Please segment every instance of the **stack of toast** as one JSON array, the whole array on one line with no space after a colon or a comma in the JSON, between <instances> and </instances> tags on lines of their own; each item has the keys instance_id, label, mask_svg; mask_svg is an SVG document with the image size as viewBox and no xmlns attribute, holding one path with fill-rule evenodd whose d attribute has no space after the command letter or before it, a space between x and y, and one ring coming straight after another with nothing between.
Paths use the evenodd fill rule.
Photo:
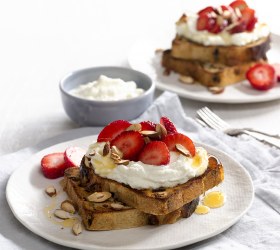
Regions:
<instances>
[{"instance_id":1,"label":"stack of toast","mask_svg":"<svg viewBox=\"0 0 280 250\"><path fill-rule=\"evenodd\" d=\"M177 35L172 44L172 49L163 51L162 62L162 66L168 71L173 71L182 75L191 76L196 81L207 87L217 86L218 87L223 87L244 80L246 71L253 65L258 62L267 61L266 53L270 47L270 41L269 37L263 38L255 42L253 42L245 46L207 46L199 44Z\"/></svg>"},{"instance_id":2,"label":"stack of toast","mask_svg":"<svg viewBox=\"0 0 280 250\"><path fill-rule=\"evenodd\" d=\"M101 177L95 173L90 163L85 156L82 161L80 168L70 168L65 171L64 180L64 189L73 203L76 207L82 219L84 225L87 230L108 230L132 228L147 225L158 225L174 223L181 218L186 218L191 216L199 202L199 196L208 190L214 187L223 181L224 176L222 164L213 156L209 156L209 162L208 167L203 175L191 179L185 183L171 188L162 188L155 190L148 190L150 189L140 190L134 189L127 185L117 182L113 180ZM97 200L88 198L94 196Z\"/></svg>"}]
</instances>

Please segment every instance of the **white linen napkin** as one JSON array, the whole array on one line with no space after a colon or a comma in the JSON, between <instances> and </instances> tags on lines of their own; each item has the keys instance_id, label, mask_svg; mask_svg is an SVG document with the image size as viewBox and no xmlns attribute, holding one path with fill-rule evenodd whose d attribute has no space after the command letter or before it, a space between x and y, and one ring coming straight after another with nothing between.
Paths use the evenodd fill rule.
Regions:
<instances>
[{"instance_id":1,"label":"white linen napkin","mask_svg":"<svg viewBox=\"0 0 280 250\"><path fill-rule=\"evenodd\" d=\"M193 140L216 147L230 155L247 169L252 177L255 189L255 198L251 208L240 220L240 221L221 234L193 245L180 248L181 249L262 249L279 249L280 241L280 150L265 145L249 137L230 137L220 132L214 131L210 129L201 127L191 118L186 116L184 112L178 96L169 92L164 92L149 108L149 109L136 120L145 120L158 121L161 116L167 116ZM98 133L101 128L81 128L69 131L63 135L52 138L32 147L27 148L11 154L0 157L0 209L1 213L0 218L0 249L66 249L68 249L50 242L32 233L17 221L10 210L5 197L5 188L9 177L14 170L18 167L34 153L42 149L60 142Z\"/></svg>"}]
</instances>

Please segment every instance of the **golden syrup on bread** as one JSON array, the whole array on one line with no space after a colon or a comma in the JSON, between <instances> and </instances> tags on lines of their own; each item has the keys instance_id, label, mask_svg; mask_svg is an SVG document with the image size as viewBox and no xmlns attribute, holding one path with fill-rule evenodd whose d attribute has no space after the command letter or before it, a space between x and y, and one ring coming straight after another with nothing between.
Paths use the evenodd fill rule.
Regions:
<instances>
[{"instance_id":1,"label":"golden syrup on bread","mask_svg":"<svg viewBox=\"0 0 280 250\"><path fill-rule=\"evenodd\" d=\"M196 206L195 213L200 215L209 213L210 209L208 206L202 205L200 203L197 207Z\"/></svg>"},{"instance_id":2,"label":"golden syrup on bread","mask_svg":"<svg viewBox=\"0 0 280 250\"><path fill-rule=\"evenodd\" d=\"M200 166L202 161L201 157L197 154L193 157L192 167L195 167L193 168L198 167Z\"/></svg>"},{"instance_id":3,"label":"golden syrup on bread","mask_svg":"<svg viewBox=\"0 0 280 250\"><path fill-rule=\"evenodd\" d=\"M223 206L225 202L225 197L223 193L219 191L213 191L208 193L207 193L204 197L202 201L203 205L208 206L210 208L217 208Z\"/></svg>"}]
</instances>

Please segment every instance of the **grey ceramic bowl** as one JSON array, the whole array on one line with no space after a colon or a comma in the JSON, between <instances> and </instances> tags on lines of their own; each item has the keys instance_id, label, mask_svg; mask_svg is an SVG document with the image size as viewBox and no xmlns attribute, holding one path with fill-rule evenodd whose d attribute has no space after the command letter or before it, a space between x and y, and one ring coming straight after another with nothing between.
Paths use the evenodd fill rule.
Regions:
<instances>
[{"instance_id":1,"label":"grey ceramic bowl","mask_svg":"<svg viewBox=\"0 0 280 250\"><path fill-rule=\"evenodd\" d=\"M63 78L60 83L60 89L63 105L66 113L74 122L82 126L103 126L115 120L122 119L131 120L137 117L147 109L153 100L155 85L151 79L146 75L140 72L131 69L119 67L95 67L91 68L83 69L72 72ZM105 75L112 78L119 78L125 81L135 81L138 87L144 89L145 92L141 95L137 97L125 100L115 101L96 101L88 100L71 95L69 91L79 85L97 80L101 74Z\"/></svg>"}]
</instances>

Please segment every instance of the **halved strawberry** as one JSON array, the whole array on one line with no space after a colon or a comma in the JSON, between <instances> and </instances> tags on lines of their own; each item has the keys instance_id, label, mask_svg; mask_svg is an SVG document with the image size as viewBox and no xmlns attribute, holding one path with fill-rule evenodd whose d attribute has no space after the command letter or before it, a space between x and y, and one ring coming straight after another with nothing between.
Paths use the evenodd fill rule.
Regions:
<instances>
[{"instance_id":1,"label":"halved strawberry","mask_svg":"<svg viewBox=\"0 0 280 250\"><path fill-rule=\"evenodd\" d=\"M215 22L215 20L214 19L209 17L208 15L200 15L197 20L196 28L201 31L204 30L208 30L212 28Z\"/></svg>"},{"instance_id":2,"label":"halved strawberry","mask_svg":"<svg viewBox=\"0 0 280 250\"><path fill-rule=\"evenodd\" d=\"M255 24L257 21L257 20L255 16L255 10L254 10L250 8L245 8L245 9L241 11L242 16L240 20L242 22L246 24L246 30L248 30L248 27L251 31L254 28Z\"/></svg>"},{"instance_id":3,"label":"halved strawberry","mask_svg":"<svg viewBox=\"0 0 280 250\"><path fill-rule=\"evenodd\" d=\"M176 144L180 144L186 148L190 153L193 157L195 154L195 146L192 140L188 137L180 133L175 133L177 134L170 134L166 136L163 140L163 141L167 146L170 151L176 151L176 147L175 149Z\"/></svg>"},{"instance_id":4,"label":"halved strawberry","mask_svg":"<svg viewBox=\"0 0 280 250\"><path fill-rule=\"evenodd\" d=\"M245 1L241 0L235 0L237 1L233 1L229 6L233 8L233 9L237 8L242 11L243 10L248 7L247 3Z\"/></svg>"},{"instance_id":5,"label":"halved strawberry","mask_svg":"<svg viewBox=\"0 0 280 250\"><path fill-rule=\"evenodd\" d=\"M280 63L279 63L272 64L273 67L275 71L276 77L278 82L280 82Z\"/></svg>"},{"instance_id":6,"label":"halved strawberry","mask_svg":"<svg viewBox=\"0 0 280 250\"><path fill-rule=\"evenodd\" d=\"M202 16L200 15L206 15L212 12L213 10L214 12L214 8L210 6L207 7L199 11L198 14L198 15Z\"/></svg>"},{"instance_id":7,"label":"halved strawberry","mask_svg":"<svg viewBox=\"0 0 280 250\"><path fill-rule=\"evenodd\" d=\"M140 130L144 131L148 131L146 130L151 131L155 131L156 127L156 124L150 121L144 121L140 122L140 123L142 127L143 128Z\"/></svg>"},{"instance_id":8,"label":"halved strawberry","mask_svg":"<svg viewBox=\"0 0 280 250\"><path fill-rule=\"evenodd\" d=\"M169 163L170 159L170 154L168 149L165 143L160 141L152 141L145 146L139 156L139 160L142 162L146 164L155 165L159 166L160 165L165 165Z\"/></svg>"},{"instance_id":9,"label":"halved strawberry","mask_svg":"<svg viewBox=\"0 0 280 250\"><path fill-rule=\"evenodd\" d=\"M166 129L168 134L177 133L177 130L174 124L173 125L173 121L172 123L169 118L165 117L161 117L160 120L160 124L162 124Z\"/></svg>"},{"instance_id":10,"label":"halved strawberry","mask_svg":"<svg viewBox=\"0 0 280 250\"><path fill-rule=\"evenodd\" d=\"M64 157L64 153L62 152L58 152L60 153L54 153L46 155L42 158L41 163L41 169L45 177L50 179L54 179L60 177L62 177L67 166L65 163Z\"/></svg>"},{"instance_id":11,"label":"halved strawberry","mask_svg":"<svg viewBox=\"0 0 280 250\"><path fill-rule=\"evenodd\" d=\"M109 141L109 142L115 138L122 132L128 128L128 127L132 124L125 120L116 120L104 127L102 131L99 134L97 140L97 142L104 142Z\"/></svg>"},{"instance_id":12,"label":"halved strawberry","mask_svg":"<svg viewBox=\"0 0 280 250\"><path fill-rule=\"evenodd\" d=\"M116 137L116 138L111 141L111 146L116 146L123 154L123 158L126 159L130 160L134 160L139 153L143 147L145 143L144 139L140 133L136 131L123 131L123 132Z\"/></svg>"},{"instance_id":13,"label":"halved strawberry","mask_svg":"<svg viewBox=\"0 0 280 250\"><path fill-rule=\"evenodd\" d=\"M85 150L79 147L75 147L71 146L72 147L69 147L65 150L64 155L65 165L66 163L67 167L76 167L80 166L81 161L86 152Z\"/></svg>"},{"instance_id":14,"label":"halved strawberry","mask_svg":"<svg viewBox=\"0 0 280 250\"><path fill-rule=\"evenodd\" d=\"M253 87L256 89L261 90L267 90L273 87L276 81L276 77L275 70L271 65L263 63L260 63L256 64L249 69L246 74L246 77L252 86Z\"/></svg>"}]
</instances>

